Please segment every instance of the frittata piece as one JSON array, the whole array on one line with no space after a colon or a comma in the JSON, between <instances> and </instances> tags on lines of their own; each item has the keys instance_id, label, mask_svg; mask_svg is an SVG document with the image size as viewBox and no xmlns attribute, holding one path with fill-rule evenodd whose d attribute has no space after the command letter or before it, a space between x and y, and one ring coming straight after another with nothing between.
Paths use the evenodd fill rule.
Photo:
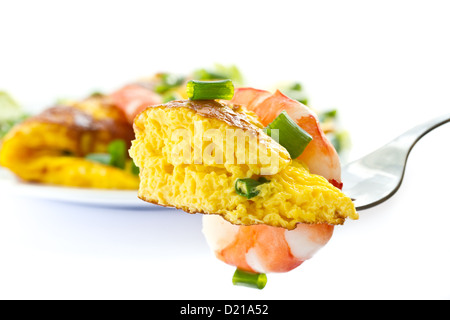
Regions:
<instances>
[{"instance_id":1,"label":"frittata piece","mask_svg":"<svg viewBox=\"0 0 450 320\"><path fill-rule=\"evenodd\" d=\"M58 106L47 109L38 115L28 119L11 130L4 139L0 154L0 164L13 172L20 178L26 181L68 186L109 189L137 189L139 184L139 178L128 171L88 160L84 158L87 154L106 152L108 144L115 139L123 139L129 146L134 136L132 126L127 122L122 111L114 106L104 103L103 98L91 98L65 106Z\"/></svg>"},{"instance_id":2,"label":"frittata piece","mask_svg":"<svg viewBox=\"0 0 450 320\"><path fill-rule=\"evenodd\" d=\"M149 107L136 117L134 125L136 138L132 143L130 154L140 171L139 197L145 201L160 205L175 207L191 213L219 214L232 223L242 225L265 224L294 230L297 223L317 223L342 224L346 218L357 218L352 201L324 178L310 173L305 165L290 158L289 153L280 145L264 133L262 125L252 113L237 106L215 101L200 101L180 100L161 105ZM237 179L252 178L256 180L263 177L268 181L259 186L255 196L250 199L235 192ZM248 139L243 143L239 143L238 137L230 146L227 133L237 135L239 131Z\"/></svg>"}]
</instances>

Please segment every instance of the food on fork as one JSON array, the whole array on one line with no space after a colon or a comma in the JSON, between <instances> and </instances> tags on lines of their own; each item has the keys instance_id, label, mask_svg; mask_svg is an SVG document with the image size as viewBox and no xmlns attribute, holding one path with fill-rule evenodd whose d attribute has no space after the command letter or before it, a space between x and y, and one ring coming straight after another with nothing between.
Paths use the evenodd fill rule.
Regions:
<instances>
[{"instance_id":1,"label":"food on fork","mask_svg":"<svg viewBox=\"0 0 450 320\"><path fill-rule=\"evenodd\" d=\"M294 229L297 223L319 223L342 224L347 217L356 217L352 201L322 176L311 174L304 164L290 157L288 151L269 136L263 132L263 127L257 120L239 106L212 100L182 100L149 107L135 118L135 139L130 150L133 160L140 169L140 180L139 197L145 201L160 205L176 207L191 213L219 214L232 223L241 225L264 224ZM245 139L239 146L233 140ZM254 184L264 178L264 183Z\"/></svg>"},{"instance_id":2,"label":"food on fork","mask_svg":"<svg viewBox=\"0 0 450 320\"><path fill-rule=\"evenodd\" d=\"M287 272L313 256L331 237L335 225L343 224L347 218L358 219L352 200L342 193L341 189L339 158L331 143L327 140L314 113L300 102L289 98L278 91L274 93L250 88L240 88L227 95L225 87L229 86L228 81L222 81L223 90L213 89L221 99L212 99L211 91L212 85L217 86L217 82L211 83L191 82L190 99L174 101L148 107L135 117L134 126L136 138L132 143L130 154L140 171L139 198L159 205L176 207L190 213L203 213L203 231L210 246L219 259L238 268L236 282L244 281L246 271L253 280L256 273L277 272Z\"/></svg>"},{"instance_id":3,"label":"food on fork","mask_svg":"<svg viewBox=\"0 0 450 320\"><path fill-rule=\"evenodd\" d=\"M255 274L263 274L271 272L287 272L294 269L310 258L331 239L335 225L330 223L320 223L312 224L298 223L293 230L265 225L239 226L228 223L222 219L212 216L203 216L203 231L208 242L216 257L226 263L237 267L235 277L245 285L254 286L261 283L254 281ZM287 113L291 119L312 136L312 140L300 155L294 160L303 163L314 174L320 175L326 179L338 189L342 188L340 173L340 163L338 155L334 148L323 133L316 116L310 109L298 101L293 100L278 91L271 93L267 91L250 88L238 88L235 92L232 102L256 113L262 124L268 126L282 113ZM358 215L352 206L350 218L357 219Z\"/></svg>"}]
</instances>

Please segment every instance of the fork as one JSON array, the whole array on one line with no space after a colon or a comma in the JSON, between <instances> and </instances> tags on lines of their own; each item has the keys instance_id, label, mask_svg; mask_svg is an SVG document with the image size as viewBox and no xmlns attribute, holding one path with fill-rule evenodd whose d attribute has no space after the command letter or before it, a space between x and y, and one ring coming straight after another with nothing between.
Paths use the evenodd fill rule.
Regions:
<instances>
[{"instance_id":1,"label":"fork","mask_svg":"<svg viewBox=\"0 0 450 320\"><path fill-rule=\"evenodd\" d=\"M421 138L434 129L450 121L450 113L433 119L416 126L402 134L387 144L367 155L346 165L342 169L342 180L344 183L343 192L348 196L353 199L356 210L364 210L375 206L385 201L394 195L400 187L404 176L407 160L410 152L415 145Z\"/></svg>"}]
</instances>

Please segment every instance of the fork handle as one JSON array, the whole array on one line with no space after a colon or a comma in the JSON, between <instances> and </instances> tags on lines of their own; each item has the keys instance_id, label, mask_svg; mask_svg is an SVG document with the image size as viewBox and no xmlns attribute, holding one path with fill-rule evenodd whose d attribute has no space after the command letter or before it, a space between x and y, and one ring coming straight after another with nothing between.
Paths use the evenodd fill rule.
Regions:
<instances>
[{"instance_id":1,"label":"fork handle","mask_svg":"<svg viewBox=\"0 0 450 320\"><path fill-rule=\"evenodd\" d=\"M410 129L392 141L391 143L400 146L402 146L411 150L414 145L424 136L431 131L440 126L450 121L450 114L445 114L425 122Z\"/></svg>"}]
</instances>

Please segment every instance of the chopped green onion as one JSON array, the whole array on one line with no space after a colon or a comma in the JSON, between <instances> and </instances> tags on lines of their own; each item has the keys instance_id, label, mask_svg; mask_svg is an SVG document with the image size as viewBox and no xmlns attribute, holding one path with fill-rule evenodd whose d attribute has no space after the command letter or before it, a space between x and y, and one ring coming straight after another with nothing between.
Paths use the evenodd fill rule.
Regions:
<instances>
[{"instance_id":1,"label":"chopped green onion","mask_svg":"<svg viewBox=\"0 0 450 320\"><path fill-rule=\"evenodd\" d=\"M207 100L222 99L229 100L233 98L234 92L234 86L232 81L228 79L229 80L208 81L204 81L192 80L187 83L187 94L190 100Z\"/></svg>"},{"instance_id":2,"label":"chopped green onion","mask_svg":"<svg viewBox=\"0 0 450 320\"><path fill-rule=\"evenodd\" d=\"M337 111L336 109L332 109L334 110L324 111L319 114L319 118L320 122L326 122L328 120L332 120L337 118Z\"/></svg>"},{"instance_id":3,"label":"chopped green onion","mask_svg":"<svg viewBox=\"0 0 450 320\"><path fill-rule=\"evenodd\" d=\"M344 130L330 134L329 138L334 147L338 153L339 154L343 153L343 151L350 149L351 145L351 141L350 136L348 131Z\"/></svg>"},{"instance_id":4,"label":"chopped green onion","mask_svg":"<svg viewBox=\"0 0 450 320\"><path fill-rule=\"evenodd\" d=\"M302 91L303 89L302 84L298 82L295 82L290 84L287 89L289 90L296 91Z\"/></svg>"},{"instance_id":5,"label":"chopped green onion","mask_svg":"<svg viewBox=\"0 0 450 320\"><path fill-rule=\"evenodd\" d=\"M124 170L126 160L127 152L126 145L123 140L118 139L113 141L109 143L107 147L108 153L94 153L88 154L85 158L89 160L107 165L113 166Z\"/></svg>"},{"instance_id":6,"label":"chopped green onion","mask_svg":"<svg viewBox=\"0 0 450 320\"><path fill-rule=\"evenodd\" d=\"M111 165L111 155L107 153L93 153L86 155L86 157L85 158L94 162L97 162L106 165Z\"/></svg>"},{"instance_id":7,"label":"chopped green onion","mask_svg":"<svg viewBox=\"0 0 450 320\"><path fill-rule=\"evenodd\" d=\"M131 173L137 176L139 176L140 172L140 168L137 166L136 165L133 160L132 162L131 160Z\"/></svg>"},{"instance_id":8,"label":"chopped green onion","mask_svg":"<svg viewBox=\"0 0 450 320\"><path fill-rule=\"evenodd\" d=\"M165 103L176 100L180 100L181 98L181 96L175 92L169 92L163 95L162 96L163 103Z\"/></svg>"},{"instance_id":9,"label":"chopped green onion","mask_svg":"<svg viewBox=\"0 0 450 320\"><path fill-rule=\"evenodd\" d=\"M214 68L204 69L205 68L195 70L192 75L192 78L199 80L205 81L212 80L216 80L231 79L235 83L239 85L244 85L244 79L242 74L239 69L235 65L227 66L219 64L215 64Z\"/></svg>"},{"instance_id":10,"label":"chopped green onion","mask_svg":"<svg viewBox=\"0 0 450 320\"><path fill-rule=\"evenodd\" d=\"M105 94L100 91L93 91L90 95L89 97L94 98L100 98L105 96Z\"/></svg>"},{"instance_id":11,"label":"chopped green onion","mask_svg":"<svg viewBox=\"0 0 450 320\"><path fill-rule=\"evenodd\" d=\"M237 268L233 276L232 281L234 285L240 285L249 287L253 288L262 289L264 288L267 282L267 278L266 274L262 273L256 273L245 271L238 269Z\"/></svg>"},{"instance_id":12,"label":"chopped green onion","mask_svg":"<svg viewBox=\"0 0 450 320\"><path fill-rule=\"evenodd\" d=\"M160 77L159 82L154 88L154 91L160 94L164 94L177 87L181 85L182 85L185 80L185 78L174 74L168 73L163 73L158 76Z\"/></svg>"},{"instance_id":13,"label":"chopped green onion","mask_svg":"<svg viewBox=\"0 0 450 320\"><path fill-rule=\"evenodd\" d=\"M279 130L278 135L279 140L279 144L283 146L290 154L292 159L294 159L301 155L301 154L312 139L312 136L295 123L289 116L286 111L282 111L265 129L265 131L269 136L273 136L271 131L275 129Z\"/></svg>"},{"instance_id":14,"label":"chopped green onion","mask_svg":"<svg viewBox=\"0 0 450 320\"><path fill-rule=\"evenodd\" d=\"M261 184L269 182L270 181L264 178L265 177L261 177L257 180L251 179L252 178L241 179L237 179L235 183L235 189L236 193L249 199L254 197L258 195L260 192L257 188Z\"/></svg>"},{"instance_id":15,"label":"chopped green onion","mask_svg":"<svg viewBox=\"0 0 450 320\"><path fill-rule=\"evenodd\" d=\"M125 169L126 153L127 151L125 141L118 139L120 140L115 140L111 142L108 146L108 152L111 156L111 165L116 167L118 168Z\"/></svg>"},{"instance_id":16,"label":"chopped green onion","mask_svg":"<svg viewBox=\"0 0 450 320\"><path fill-rule=\"evenodd\" d=\"M282 84L279 86L279 90L281 91L285 94L292 99L299 101L301 103L306 105L308 102L308 98L304 91L302 86L301 83L297 82L288 82L290 83Z\"/></svg>"}]
</instances>

